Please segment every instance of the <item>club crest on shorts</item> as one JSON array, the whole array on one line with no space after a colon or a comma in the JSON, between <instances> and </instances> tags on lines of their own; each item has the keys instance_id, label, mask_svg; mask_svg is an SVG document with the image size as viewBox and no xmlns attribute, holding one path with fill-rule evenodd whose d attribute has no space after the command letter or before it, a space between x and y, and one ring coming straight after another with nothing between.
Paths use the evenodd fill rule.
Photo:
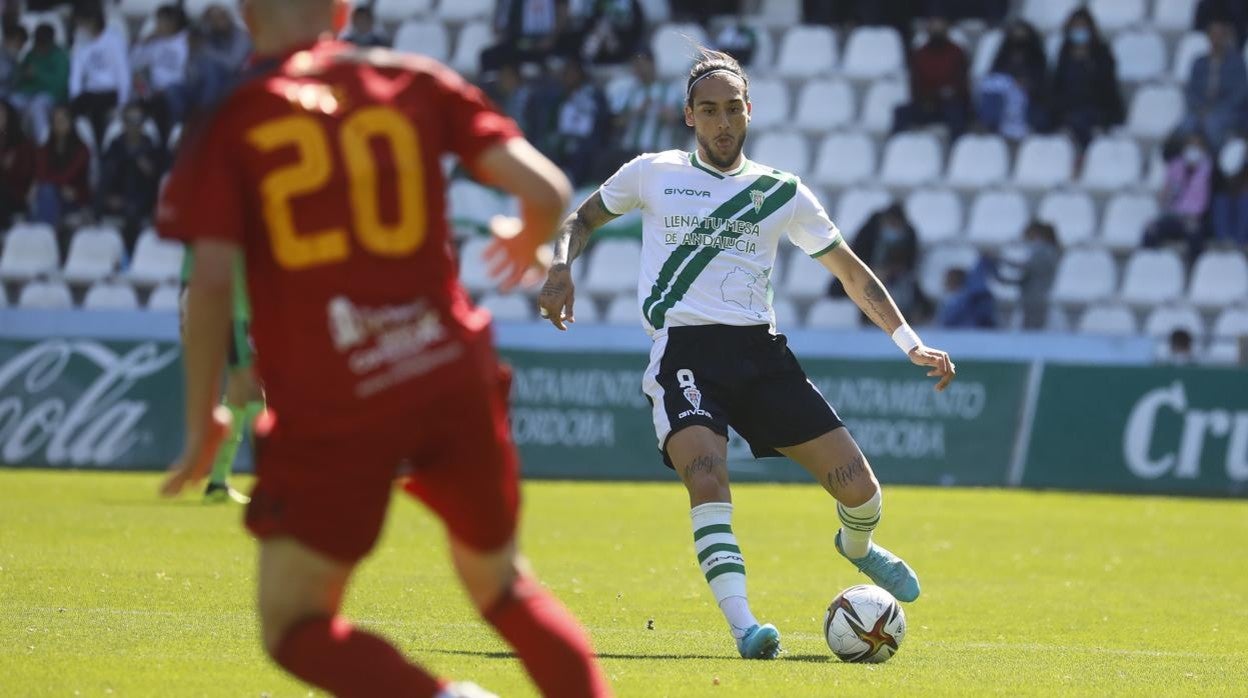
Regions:
<instances>
[{"instance_id":1,"label":"club crest on shorts","mask_svg":"<svg viewBox=\"0 0 1248 698\"><path fill-rule=\"evenodd\" d=\"M752 190L750 192L754 210L757 213L761 211L761 208L766 197L766 194L758 190Z\"/></svg>"},{"instance_id":2,"label":"club crest on shorts","mask_svg":"<svg viewBox=\"0 0 1248 698\"><path fill-rule=\"evenodd\" d=\"M684 388L683 393L684 395L695 411L700 410L700 406L702 395L699 389L693 386Z\"/></svg>"}]
</instances>

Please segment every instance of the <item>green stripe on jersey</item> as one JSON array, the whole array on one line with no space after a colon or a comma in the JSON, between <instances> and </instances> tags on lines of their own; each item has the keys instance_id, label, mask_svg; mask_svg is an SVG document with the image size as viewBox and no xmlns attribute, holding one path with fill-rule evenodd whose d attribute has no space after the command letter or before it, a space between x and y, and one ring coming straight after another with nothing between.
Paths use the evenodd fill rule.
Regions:
<instances>
[{"instance_id":1,"label":"green stripe on jersey","mask_svg":"<svg viewBox=\"0 0 1248 698\"><path fill-rule=\"evenodd\" d=\"M721 564L714 567L705 574L705 578L709 582L715 578L723 574L736 572L745 575L745 567L740 564L733 563L729 564Z\"/></svg>"},{"instance_id":2,"label":"green stripe on jersey","mask_svg":"<svg viewBox=\"0 0 1248 698\"><path fill-rule=\"evenodd\" d=\"M732 529L730 524L713 524L697 529L694 533L694 540L696 541L706 536L719 533L725 533L732 534Z\"/></svg>"},{"instance_id":3,"label":"green stripe on jersey","mask_svg":"<svg viewBox=\"0 0 1248 698\"><path fill-rule=\"evenodd\" d=\"M729 543L719 543L710 545L698 553L697 557L700 564L713 554L720 552L728 552L740 554L741 552L737 545Z\"/></svg>"},{"instance_id":4,"label":"green stripe on jersey","mask_svg":"<svg viewBox=\"0 0 1248 698\"><path fill-rule=\"evenodd\" d=\"M810 255L811 257L816 259L828 253L842 245L843 241L843 238L838 231L837 237L826 247L815 253Z\"/></svg>"},{"instance_id":5,"label":"green stripe on jersey","mask_svg":"<svg viewBox=\"0 0 1248 698\"><path fill-rule=\"evenodd\" d=\"M690 152L689 160L692 166L719 179L724 179L725 175L704 166L700 163L696 155L696 152Z\"/></svg>"}]
</instances>

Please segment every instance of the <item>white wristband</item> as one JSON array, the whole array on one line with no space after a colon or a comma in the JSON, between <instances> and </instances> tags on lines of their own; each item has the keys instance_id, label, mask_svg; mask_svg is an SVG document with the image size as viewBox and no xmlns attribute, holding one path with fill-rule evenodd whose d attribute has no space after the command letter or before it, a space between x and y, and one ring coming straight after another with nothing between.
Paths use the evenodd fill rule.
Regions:
<instances>
[{"instance_id":1,"label":"white wristband","mask_svg":"<svg viewBox=\"0 0 1248 698\"><path fill-rule=\"evenodd\" d=\"M908 356L912 350L921 345L921 341L918 336L908 324L903 324L893 332L891 336L895 344Z\"/></svg>"}]
</instances>

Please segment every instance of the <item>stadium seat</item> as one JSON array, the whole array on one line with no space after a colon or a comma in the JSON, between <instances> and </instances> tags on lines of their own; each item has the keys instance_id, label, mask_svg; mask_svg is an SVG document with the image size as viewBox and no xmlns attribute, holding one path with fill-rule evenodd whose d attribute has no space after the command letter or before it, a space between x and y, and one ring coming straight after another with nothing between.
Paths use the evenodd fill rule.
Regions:
<instances>
[{"instance_id":1,"label":"stadium seat","mask_svg":"<svg viewBox=\"0 0 1248 698\"><path fill-rule=\"evenodd\" d=\"M1101 31L1109 33L1115 33L1141 22L1145 19L1146 9L1145 0L1089 0L1088 7Z\"/></svg>"},{"instance_id":2,"label":"stadium seat","mask_svg":"<svg viewBox=\"0 0 1248 698\"><path fill-rule=\"evenodd\" d=\"M969 134L960 138L955 142L951 151L946 180L951 186L972 189L998 184L1007 179L1009 169L1008 152L1004 139L997 135L979 135Z\"/></svg>"},{"instance_id":3,"label":"stadium seat","mask_svg":"<svg viewBox=\"0 0 1248 698\"><path fill-rule=\"evenodd\" d=\"M762 0L756 17L764 26L777 28L784 27L791 27L798 24L801 20L802 14L801 0Z\"/></svg>"},{"instance_id":4,"label":"stadium seat","mask_svg":"<svg viewBox=\"0 0 1248 698\"><path fill-rule=\"evenodd\" d=\"M971 68L971 76L973 80L977 81L989 73L1003 40L1003 30L994 27L983 33L980 37L974 51Z\"/></svg>"},{"instance_id":5,"label":"stadium seat","mask_svg":"<svg viewBox=\"0 0 1248 698\"><path fill-rule=\"evenodd\" d=\"M897 187L913 187L936 181L940 178L942 167L942 151L940 141L934 134L927 132L907 132L897 134L890 138L884 148L879 178L883 185Z\"/></svg>"},{"instance_id":6,"label":"stadium seat","mask_svg":"<svg viewBox=\"0 0 1248 698\"><path fill-rule=\"evenodd\" d=\"M88 290L84 298L82 308L90 310L139 310L138 296L133 287L124 282L114 281L101 281L93 284Z\"/></svg>"},{"instance_id":7,"label":"stadium seat","mask_svg":"<svg viewBox=\"0 0 1248 698\"><path fill-rule=\"evenodd\" d=\"M921 289L931 299L942 299L946 294L944 288L945 275L951 269L971 270L981 257L978 250L968 244L935 245L924 252L921 258L919 281Z\"/></svg>"},{"instance_id":8,"label":"stadium seat","mask_svg":"<svg viewBox=\"0 0 1248 698\"><path fill-rule=\"evenodd\" d=\"M181 288L176 284L170 283L166 283L158 286L153 290L148 299L146 309L150 311L178 311L180 302Z\"/></svg>"},{"instance_id":9,"label":"stadium seat","mask_svg":"<svg viewBox=\"0 0 1248 698\"><path fill-rule=\"evenodd\" d=\"M1159 307L1153 310L1146 319L1144 330L1147 335L1154 337L1165 337L1169 335L1176 329L1185 329L1197 340L1203 339L1205 332L1204 323L1199 313L1193 307L1182 305L1169 305Z\"/></svg>"},{"instance_id":10,"label":"stadium seat","mask_svg":"<svg viewBox=\"0 0 1248 698\"><path fill-rule=\"evenodd\" d=\"M783 332L795 329L801 328L803 324L796 305L792 301L787 298L773 298L772 305L775 317L775 324L778 331Z\"/></svg>"},{"instance_id":11,"label":"stadium seat","mask_svg":"<svg viewBox=\"0 0 1248 698\"><path fill-rule=\"evenodd\" d=\"M1239 366L1242 362L1239 346L1239 340L1215 340L1210 343L1201 360L1202 365Z\"/></svg>"},{"instance_id":12,"label":"stadium seat","mask_svg":"<svg viewBox=\"0 0 1248 698\"><path fill-rule=\"evenodd\" d=\"M848 82L840 79L824 79L804 82L798 98L794 124L798 129L808 132L822 132L844 127L852 123L856 115L856 99L854 90Z\"/></svg>"},{"instance_id":13,"label":"stadium seat","mask_svg":"<svg viewBox=\"0 0 1248 698\"><path fill-rule=\"evenodd\" d=\"M958 195L947 189L918 189L911 192L904 201L904 208L907 218L915 228L920 243L924 245L951 240L961 235L964 215L962 203Z\"/></svg>"},{"instance_id":14,"label":"stadium seat","mask_svg":"<svg viewBox=\"0 0 1248 698\"><path fill-rule=\"evenodd\" d=\"M841 187L865 181L874 175L877 163L874 141L867 135L855 132L833 133L823 139L818 151L813 172L813 180L821 185Z\"/></svg>"},{"instance_id":15,"label":"stadium seat","mask_svg":"<svg viewBox=\"0 0 1248 698\"><path fill-rule=\"evenodd\" d=\"M402 23L394 35L393 46L395 50L423 55L446 64L450 56L450 41L449 34L444 24L436 19L432 20L411 19Z\"/></svg>"},{"instance_id":16,"label":"stadium seat","mask_svg":"<svg viewBox=\"0 0 1248 698\"><path fill-rule=\"evenodd\" d=\"M787 262L783 279L781 279L782 291L779 295L786 299L801 300L809 300L825 296L832 278L828 270L817 260L812 258L805 254L798 253L790 256Z\"/></svg>"},{"instance_id":17,"label":"stadium seat","mask_svg":"<svg viewBox=\"0 0 1248 698\"><path fill-rule=\"evenodd\" d=\"M69 43L65 28L65 23L61 14L55 11L38 12L28 10L20 13L19 18L20 23L32 38L37 28L42 24L48 24L53 28L55 44L66 47Z\"/></svg>"},{"instance_id":18,"label":"stadium seat","mask_svg":"<svg viewBox=\"0 0 1248 698\"><path fill-rule=\"evenodd\" d=\"M0 255L0 281L27 281L42 273L47 273L57 270L59 263L59 250L55 232L51 226L40 224L17 224L4 237L4 247Z\"/></svg>"},{"instance_id":19,"label":"stadium seat","mask_svg":"<svg viewBox=\"0 0 1248 698\"><path fill-rule=\"evenodd\" d=\"M707 36L699 24L669 24L659 27L654 33L651 40L651 48L655 57L656 69L661 77L674 78L687 75L695 58L697 46L706 45Z\"/></svg>"},{"instance_id":20,"label":"stadium seat","mask_svg":"<svg viewBox=\"0 0 1248 698\"><path fill-rule=\"evenodd\" d=\"M482 236L468 239L463 245L460 251L460 281L470 293L478 293L492 290L496 287L496 283L489 275L487 266L482 255L492 238Z\"/></svg>"},{"instance_id":21,"label":"stadium seat","mask_svg":"<svg viewBox=\"0 0 1248 698\"><path fill-rule=\"evenodd\" d=\"M860 326L861 312L853 301L827 298L823 298L814 302L808 312L806 320L806 327L812 329L854 329Z\"/></svg>"},{"instance_id":22,"label":"stadium seat","mask_svg":"<svg viewBox=\"0 0 1248 698\"><path fill-rule=\"evenodd\" d=\"M1183 92L1177 87L1168 85L1146 85L1136 91L1130 103L1126 126L1128 133L1142 139L1156 141L1166 138L1178 124L1184 114L1185 109Z\"/></svg>"},{"instance_id":23,"label":"stadium seat","mask_svg":"<svg viewBox=\"0 0 1248 698\"><path fill-rule=\"evenodd\" d=\"M749 88L752 109L750 127L765 130L783 126L790 122L790 96L788 86L780 80L761 78L751 81Z\"/></svg>"},{"instance_id":24,"label":"stadium seat","mask_svg":"<svg viewBox=\"0 0 1248 698\"><path fill-rule=\"evenodd\" d=\"M895 29L888 27L861 26L852 30L847 41L842 69L842 73L851 80L873 80L905 72L906 66L905 51L900 37Z\"/></svg>"},{"instance_id":25,"label":"stadium seat","mask_svg":"<svg viewBox=\"0 0 1248 698\"><path fill-rule=\"evenodd\" d=\"M536 314L534 302L522 295L511 294L486 293L479 300L477 305L489 311L494 319L502 321L513 321L526 322L532 320Z\"/></svg>"},{"instance_id":26,"label":"stadium seat","mask_svg":"<svg viewBox=\"0 0 1248 698\"><path fill-rule=\"evenodd\" d=\"M1138 188L1154 193L1158 193L1164 188L1166 163L1162 157L1160 148L1151 148L1146 174L1140 183Z\"/></svg>"},{"instance_id":27,"label":"stadium seat","mask_svg":"<svg viewBox=\"0 0 1248 698\"><path fill-rule=\"evenodd\" d=\"M789 28L785 33L781 41L775 68L778 75L787 78L809 78L827 74L836 66L837 50L836 34L827 26L797 25Z\"/></svg>"},{"instance_id":28,"label":"stadium seat","mask_svg":"<svg viewBox=\"0 0 1248 698\"><path fill-rule=\"evenodd\" d=\"M469 20L486 19L490 17L494 10L496 3L491 0L440 0L436 13L439 18L448 22L457 23Z\"/></svg>"},{"instance_id":29,"label":"stadium seat","mask_svg":"<svg viewBox=\"0 0 1248 698\"><path fill-rule=\"evenodd\" d=\"M1015 185L1025 189L1045 189L1071 181L1075 158L1075 148L1068 137L1059 135L1051 136L1029 136L1022 143L1017 154L1013 180Z\"/></svg>"},{"instance_id":30,"label":"stadium seat","mask_svg":"<svg viewBox=\"0 0 1248 698\"><path fill-rule=\"evenodd\" d=\"M1117 137L1099 137L1093 141L1086 152L1079 183L1084 187L1095 192L1111 192L1137 183L1143 170L1142 157L1138 146L1132 139Z\"/></svg>"},{"instance_id":31,"label":"stadium seat","mask_svg":"<svg viewBox=\"0 0 1248 698\"><path fill-rule=\"evenodd\" d=\"M1117 277L1115 264L1112 257L1107 251L1099 249L1074 249L1064 253L1059 263L1051 295L1053 301L1066 304L1083 304L1111 299L1117 286Z\"/></svg>"},{"instance_id":32,"label":"stadium seat","mask_svg":"<svg viewBox=\"0 0 1248 698\"><path fill-rule=\"evenodd\" d=\"M895 108L909 100L909 88L906 82L899 79L875 80L867 90L860 119L860 125L871 133L878 134L888 133L892 128Z\"/></svg>"},{"instance_id":33,"label":"stadium seat","mask_svg":"<svg viewBox=\"0 0 1248 698\"><path fill-rule=\"evenodd\" d=\"M377 0L373 4L374 13L379 21L391 24L396 24L409 19L427 14L432 10L433 0Z\"/></svg>"},{"instance_id":34,"label":"stadium seat","mask_svg":"<svg viewBox=\"0 0 1248 698\"><path fill-rule=\"evenodd\" d=\"M78 229L71 240L63 272L65 280L72 284L87 284L104 278L118 269L124 252L124 242L119 232L114 228L101 226Z\"/></svg>"},{"instance_id":35,"label":"stadium seat","mask_svg":"<svg viewBox=\"0 0 1248 698\"><path fill-rule=\"evenodd\" d=\"M1235 338L1248 336L1248 307L1232 307L1224 310L1219 314L1214 324L1213 334L1217 337L1224 338Z\"/></svg>"},{"instance_id":36,"label":"stadium seat","mask_svg":"<svg viewBox=\"0 0 1248 698\"><path fill-rule=\"evenodd\" d=\"M646 19L651 25L655 26L666 23L670 20L670 4L669 0L639 0Z\"/></svg>"},{"instance_id":37,"label":"stadium seat","mask_svg":"<svg viewBox=\"0 0 1248 698\"><path fill-rule=\"evenodd\" d=\"M7 293L3 286L4 285L0 285L0 308L5 308L9 306L8 300Z\"/></svg>"},{"instance_id":38,"label":"stadium seat","mask_svg":"<svg viewBox=\"0 0 1248 698\"><path fill-rule=\"evenodd\" d=\"M1115 37L1112 43L1112 50L1116 60L1118 78L1123 82L1135 83L1156 79L1164 75L1167 67L1167 58L1166 45L1160 34L1147 30L1133 30L1124 32ZM1130 2L1130 0L1111 0L1111 2Z\"/></svg>"},{"instance_id":39,"label":"stadium seat","mask_svg":"<svg viewBox=\"0 0 1248 698\"><path fill-rule=\"evenodd\" d=\"M493 32L488 22L468 22L459 30L455 44L455 48L450 61L450 66L465 75L475 75L478 71L480 66L479 62L481 51L493 42Z\"/></svg>"},{"instance_id":40,"label":"stadium seat","mask_svg":"<svg viewBox=\"0 0 1248 698\"><path fill-rule=\"evenodd\" d=\"M1248 263L1243 252L1238 250L1215 251L1211 250L1202 254L1192 269L1188 297L1190 302L1201 307L1223 307L1248 298Z\"/></svg>"},{"instance_id":41,"label":"stadium seat","mask_svg":"<svg viewBox=\"0 0 1248 698\"><path fill-rule=\"evenodd\" d=\"M1044 38L1044 44L1045 54L1049 65L1055 66L1059 60L1060 52L1064 39L1063 33L1059 30L1048 33Z\"/></svg>"},{"instance_id":42,"label":"stadium seat","mask_svg":"<svg viewBox=\"0 0 1248 698\"><path fill-rule=\"evenodd\" d=\"M178 280L181 274L184 254L183 245L173 241L159 239L154 231L149 230L140 235L136 243L132 260L126 276L131 282L142 287L153 286L164 282Z\"/></svg>"},{"instance_id":43,"label":"stadium seat","mask_svg":"<svg viewBox=\"0 0 1248 698\"><path fill-rule=\"evenodd\" d=\"M1142 249L1134 252L1126 263L1120 295L1124 302L1135 305L1149 306L1176 300L1181 297L1185 283L1185 270L1182 260L1175 251L1168 249Z\"/></svg>"},{"instance_id":44,"label":"stadium seat","mask_svg":"<svg viewBox=\"0 0 1248 698\"><path fill-rule=\"evenodd\" d=\"M1082 4L1082 0L1025 0L1022 11L1023 18L1035 26L1037 30L1043 33L1054 31L1062 27L1070 13Z\"/></svg>"},{"instance_id":45,"label":"stadium seat","mask_svg":"<svg viewBox=\"0 0 1248 698\"><path fill-rule=\"evenodd\" d=\"M1179 41L1175 53L1172 77L1179 83L1184 84L1189 80L1192 66L1196 59L1209 52L1210 48L1207 35L1200 32L1191 31L1183 35Z\"/></svg>"},{"instance_id":46,"label":"stadium seat","mask_svg":"<svg viewBox=\"0 0 1248 698\"><path fill-rule=\"evenodd\" d=\"M585 282L582 288L590 293L600 295L611 295L636 291L641 267L641 246L639 241L628 239L604 239L596 244L591 253L586 274Z\"/></svg>"},{"instance_id":47,"label":"stadium seat","mask_svg":"<svg viewBox=\"0 0 1248 698\"><path fill-rule=\"evenodd\" d=\"M810 149L804 137L796 132L770 132L762 135L755 143L753 153L758 161L771 167L805 177L810 167Z\"/></svg>"},{"instance_id":48,"label":"stadium seat","mask_svg":"<svg viewBox=\"0 0 1248 698\"><path fill-rule=\"evenodd\" d=\"M1154 0L1151 24L1156 28L1162 31L1171 33L1184 31L1192 26L1198 0Z\"/></svg>"},{"instance_id":49,"label":"stadium seat","mask_svg":"<svg viewBox=\"0 0 1248 698\"><path fill-rule=\"evenodd\" d=\"M641 314L638 301L634 294L626 295L622 294L615 297L609 304L603 320L606 324L622 326L638 326L641 322Z\"/></svg>"},{"instance_id":50,"label":"stadium seat","mask_svg":"<svg viewBox=\"0 0 1248 698\"><path fill-rule=\"evenodd\" d=\"M1114 250L1119 251L1133 250L1140 245L1145 227L1157 218L1160 210L1155 196L1139 193L1118 193L1112 197L1106 207L1101 228L1102 234L1101 243Z\"/></svg>"},{"instance_id":51,"label":"stadium seat","mask_svg":"<svg viewBox=\"0 0 1248 698\"><path fill-rule=\"evenodd\" d=\"M968 225L968 240L979 246L999 246L1018 241L1030 217L1027 201L1019 192L1008 190L991 190L982 192L976 196L970 210Z\"/></svg>"},{"instance_id":52,"label":"stadium seat","mask_svg":"<svg viewBox=\"0 0 1248 698\"><path fill-rule=\"evenodd\" d=\"M1080 318L1077 328L1079 333L1115 336L1128 336L1135 335L1138 331L1135 316L1129 308L1119 305L1096 305L1087 309Z\"/></svg>"},{"instance_id":53,"label":"stadium seat","mask_svg":"<svg viewBox=\"0 0 1248 698\"><path fill-rule=\"evenodd\" d=\"M1037 207L1036 217L1055 226L1061 246L1068 247L1086 243L1093 238L1096 222L1095 206L1091 197L1081 191L1057 190L1045 194Z\"/></svg>"},{"instance_id":54,"label":"stadium seat","mask_svg":"<svg viewBox=\"0 0 1248 698\"><path fill-rule=\"evenodd\" d=\"M471 230L481 233L488 232L488 223L493 216L502 214L504 210L504 203L499 195L491 189L466 179L459 179L452 182L448 189L449 218L455 225L457 232L461 230ZM574 207L581 202L573 202Z\"/></svg>"},{"instance_id":55,"label":"stadium seat","mask_svg":"<svg viewBox=\"0 0 1248 698\"><path fill-rule=\"evenodd\" d=\"M20 291L16 307L20 309L37 310L53 310L72 309L73 305L72 297L68 285L58 280L40 280L27 283Z\"/></svg>"},{"instance_id":56,"label":"stadium seat","mask_svg":"<svg viewBox=\"0 0 1248 698\"><path fill-rule=\"evenodd\" d=\"M849 188L840 197L837 204L835 216L833 220L840 230L847 241L852 241L862 226L872 214L890 205L894 199L886 190L875 188Z\"/></svg>"},{"instance_id":57,"label":"stadium seat","mask_svg":"<svg viewBox=\"0 0 1248 698\"><path fill-rule=\"evenodd\" d=\"M119 8L125 17L132 21L136 21L145 19L153 15L157 8L166 3L164 0L120 0Z\"/></svg>"}]
</instances>

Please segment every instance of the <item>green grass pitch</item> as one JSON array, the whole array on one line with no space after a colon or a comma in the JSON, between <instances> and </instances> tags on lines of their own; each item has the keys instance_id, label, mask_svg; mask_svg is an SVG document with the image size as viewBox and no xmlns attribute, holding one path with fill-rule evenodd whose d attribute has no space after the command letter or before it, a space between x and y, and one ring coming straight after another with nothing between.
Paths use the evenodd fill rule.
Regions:
<instances>
[{"instance_id":1,"label":"green grass pitch","mask_svg":"<svg viewBox=\"0 0 1248 698\"><path fill-rule=\"evenodd\" d=\"M1248 502L951 489L887 488L880 541L907 557L923 578L923 598L905 607L910 631L897 657L879 666L841 664L831 657L820 634L823 610L839 589L865 580L833 552L835 516L830 499L814 486L738 486L735 526L746 558L752 603L759 616L781 628L785 652L779 662L740 661L694 562L686 501L679 484L528 483L524 546L543 580L583 619L619 696L1044 695L1248 695ZM172 503L155 499L156 475L9 471L0 474L0 696L303 696L311 693L269 665L259 649L253 603L254 545L241 528L238 506L203 506L195 497ZM452 580L439 525L416 505L397 500L380 547L359 572L345 611L442 675L471 679L504 696L535 695L516 661L475 616Z\"/></svg>"}]
</instances>

